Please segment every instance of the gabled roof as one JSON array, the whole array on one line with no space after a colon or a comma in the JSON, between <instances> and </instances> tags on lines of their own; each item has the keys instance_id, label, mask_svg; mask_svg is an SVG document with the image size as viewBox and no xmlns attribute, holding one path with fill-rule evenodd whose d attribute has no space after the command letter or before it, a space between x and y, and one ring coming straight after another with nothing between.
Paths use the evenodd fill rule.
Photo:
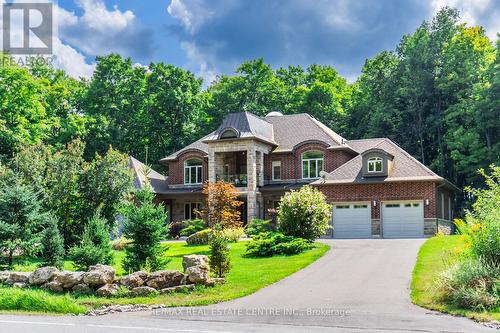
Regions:
<instances>
[{"instance_id":1,"label":"gabled roof","mask_svg":"<svg viewBox=\"0 0 500 333\"><path fill-rule=\"evenodd\" d=\"M213 135L214 131L206 136L201 138L200 139L181 149L175 152L164 158L160 159L160 163L176 160L178 156L187 151L192 150L196 151L200 151L205 154L208 154L208 145L203 141L207 138Z\"/></svg>"},{"instance_id":2,"label":"gabled roof","mask_svg":"<svg viewBox=\"0 0 500 333\"><path fill-rule=\"evenodd\" d=\"M389 139L385 138L380 138L376 139L356 140L348 140L347 144L361 154L326 175L324 180L321 179L314 182L314 184L334 184L363 183L409 181L423 181L427 180L444 182L445 180L413 157L396 144ZM394 156L391 172L387 177L374 177L364 178L362 175L362 153L376 148L380 149ZM453 187L449 182L447 184Z\"/></svg>"},{"instance_id":3,"label":"gabled roof","mask_svg":"<svg viewBox=\"0 0 500 333\"><path fill-rule=\"evenodd\" d=\"M292 152L300 143L316 141L324 142L330 149L350 149L346 143L346 140L329 128L308 114L302 113L303 114L281 115L269 115L264 119L273 125L275 141L278 143L278 147L273 152Z\"/></svg>"},{"instance_id":4,"label":"gabled roof","mask_svg":"<svg viewBox=\"0 0 500 333\"><path fill-rule=\"evenodd\" d=\"M152 187L154 193L162 193L168 189L167 181L166 183L167 178L139 161L133 157L129 157L129 162L130 166L134 173L134 187L139 189L143 187L147 179Z\"/></svg>"},{"instance_id":5,"label":"gabled roof","mask_svg":"<svg viewBox=\"0 0 500 333\"><path fill-rule=\"evenodd\" d=\"M226 116L217 130L203 140L205 142L215 141L220 139L220 136L225 130L230 129L234 131L238 134L238 138L254 138L269 143L273 145L277 145L274 138L273 127L269 122L259 117L248 112L241 112L239 113L231 113Z\"/></svg>"}]
</instances>

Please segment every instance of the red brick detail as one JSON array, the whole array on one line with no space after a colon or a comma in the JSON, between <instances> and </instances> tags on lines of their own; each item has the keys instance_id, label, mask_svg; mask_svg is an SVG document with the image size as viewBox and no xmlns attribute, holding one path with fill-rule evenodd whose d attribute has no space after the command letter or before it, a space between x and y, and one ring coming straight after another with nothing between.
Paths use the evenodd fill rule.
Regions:
<instances>
[{"instance_id":1,"label":"red brick detail","mask_svg":"<svg viewBox=\"0 0 500 333\"><path fill-rule=\"evenodd\" d=\"M184 162L192 158L202 159L202 177L203 182L208 181L208 159L204 153L196 151L187 151L179 155L177 160L169 162L168 171L168 185L180 184L184 184Z\"/></svg>"},{"instance_id":2,"label":"red brick detail","mask_svg":"<svg viewBox=\"0 0 500 333\"><path fill-rule=\"evenodd\" d=\"M321 151L324 155L325 164L324 167L326 172L331 172L353 158L354 156L346 151L336 150L327 150L327 145L315 142L316 143L307 143L300 146L297 149L291 153L272 153L269 155L265 155L264 162L264 174L266 180L272 180L272 161L279 160L281 161L281 176L282 180L287 180L302 179L302 166L301 159L303 153L312 150Z\"/></svg>"},{"instance_id":3,"label":"red brick detail","mask_svg":"<svg viewBox=\"0 0 500 333\"><path fill-rule=\"evenodd\" d=\"M424 201L424 218L436 218L437 206L436 183L432 182L395 182L393 183L369 184L332 184L318 185L319 189L325 194L329 202L371 201L372 213L372 219L380 219L380 202L391 200L420 200ZM429 205L425 204L425 200L429 200ZM374 208L373 201L377 202Z\"/></svg>"}]
</instances>

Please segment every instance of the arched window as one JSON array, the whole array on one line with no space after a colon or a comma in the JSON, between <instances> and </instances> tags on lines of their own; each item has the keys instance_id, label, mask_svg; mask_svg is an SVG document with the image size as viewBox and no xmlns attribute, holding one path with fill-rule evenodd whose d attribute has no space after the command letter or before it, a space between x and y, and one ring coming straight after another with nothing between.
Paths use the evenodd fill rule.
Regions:
<instances>
[{"instance_id":1,"label":"arched window","mask_svg":"<svg viewBox=\"0 0 500 333\"><path fill-rule=\"evenodd\" d=\"M202 182L202 161L198 159L190 159L185 161L184 166L184 184L201 184Z\"/></svg>"},{"instance_id":2,"label":"arched window","mask_svg":"<svg viewBox=\"0 0 500 333\"><path fill-rule=\"evenodd\" d=\"M322 152L318 151L309 151L302 154L302 178L307 179L320 178L320 172L324 170L324 157Z\"/></svg>"},{"instance_id":3,"label":"arched window","mask_svg":"<svg viewBox=\"0 0 500 333\"><path fill-rule=\"evenodd\" d=\"M378 157L373 157L369 158L367 163L368 163L367 169L369 173L380 172L382 172L382 158Z\"/></svg>"},{"instance_id":4,"label":"arched window","mask_svg":"<svg viewBox=\"0 0 500 333\"><path fill-rule=\"evenodd\" d=\"M225 129L220 135L220 139L226 139L237 138L238 136L237 132L231 129Z\"/></svg>"}]
</instances>

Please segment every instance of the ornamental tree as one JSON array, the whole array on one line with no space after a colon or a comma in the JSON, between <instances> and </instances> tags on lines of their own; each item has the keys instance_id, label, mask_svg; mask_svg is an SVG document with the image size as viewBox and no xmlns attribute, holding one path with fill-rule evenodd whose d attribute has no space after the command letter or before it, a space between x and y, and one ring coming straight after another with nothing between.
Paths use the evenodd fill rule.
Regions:
<instances>
[{"instance_id":1,"label":"ornamental tree","mask_svg":"<svg viewBox=\"0 0 500 333\"><path fill-rule=\"evenodd\" d=\"M331 211L332 207L326 201L325 195L316 188L309 186L303 186L300 190L287 192L282 198L278 210L278 215L279 229L283 234L306 239L311 241L325 234L330 227Z\"/></svg>"},{"instance_id":2,"label":"ornamental tree","mask_svg":"<svg viewBox=\"0 0 500 333\"><path fill-rule=\"evenodd\" d=\"M207 183L203 189L203 193L206 197L205 207L202 213L208 221L209 226L220 226L221 228L236 227L241 226L241 214L239 208L242 204L242 202L238 200L235 185L222 181L218 181L214 183Z\"/></svg>"}]
</instances>

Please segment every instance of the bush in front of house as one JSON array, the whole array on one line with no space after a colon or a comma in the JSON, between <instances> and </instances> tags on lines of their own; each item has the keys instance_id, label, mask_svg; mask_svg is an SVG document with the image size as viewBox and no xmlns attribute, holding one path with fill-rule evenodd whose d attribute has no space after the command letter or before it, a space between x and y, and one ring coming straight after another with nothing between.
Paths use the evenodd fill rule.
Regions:
<instances>
[{"instance_id":1,"label":"bush in front of house","mask_svg":"<svg viewBox=\"0 0 500 333\"><path fill-rule=\"evenodd\" d=\"M222 230L214 230L211 235L209 240L210 248L209 263L211 271L218 277L225 277L229 272L231 268L229 240L225 234Z\"/></svg>"},{"instance_id":2,"label":"bush in front of house","mask_svg":"<svg viewBox=\"0 0 500 333\"><path fill-rule=\"evenodd\" d=\"M64 240L58 229L57 219L53 216L48 216L46 224L45 229L42 233L40 242L41 244L41 253L43 260L43 264L47 266L53 266L58 268L62 268L65 251L64 248Z\"/></svg>"},{"instance_id":3,"label":"bush in front of house","mask_svg":"<svg viewBox=\"0 0 500 333\"><path fill-rule=\"evenodd\" d=\"M254 218L255 219L250 220L246 228L246 234L250 237L252 237L261 233L275 231L277 231L277 227L275 223L271 220L267 220Z\"/></svg>"},{"instance_id":4,"label":"bush in front of house","mask_svg":"<svg viewBox=\"0 0 500 333\"><path fill-rule=\"evenodd\" d=\"M222 231L224 235L228 240L229 242L234 243L239 242L237 241L245 235L245 229L242 227L229 227L231 228L226 228Z\"/></svg>"},{"instance_id":5,"label":"bush in front of house","mask_svg":"<svg viewBox=\"0 0 500 333\"><path fill-rule=\"evenodd\" d=\"M472 212L467 212L465 221L459 220L455 221L458 230L462 235L464 244L461 248L457 248L455 252L460 254L448 269L442 273L438 281L437 286L443 300L460 307L478 310L492 309L500 306L500 205L500 167L492 166L492 172L489 176L483 170L479 170L486 180L487 188L481 189L466 189L476 200L472 207Z\"/></svg>"},{"instance_id":6,"label":"bush in front of house","mask_svg":"<svg viewBox=\"0 0 500 333\"><path fill-rule=\"evenodd\" d=\"M87 270L91 265L100 264L110 264L113 258L111 245L109 237L109 230L107 226L107 220L100 216L100 211L98 210L85 226L84 229L84 233L80 244L69 249L69 256L77 268Z\"/></svg>"},{"instance_id":7,"label":"bush in front of house","mask_svg":"<svg viewBox=\"0 0 500 333\"><path fill-rule=\"evenodd\" d=\"M180 236L189 236L195 233L205 229L206 227L205 221L202 219L195 219L193 220L186 220L181 222L182 224L182 228L180 231Z\"/></svg>"},{"instance_id":8,"label":"bush in front of house","mask_svg":"<svg viewBox=\"0 0 500 333\"><path fill-rule=\"evenodd\" d=\"M330 227L331 213L332 207L326 202L326 198L324 194L316 188L309 186L304 186L297 191L292 191L285 193L280 202L278 213L279 231L286 235L292 236L309 240L313 240L325 234Z\"/></svg>"},{"instance_id":9,"label":"bush in front of house","mask_svg":"<svg viewBox=\"0 0 500 333\"><path fill-rule=\"evenodd\" d=\"M275 255L291 255L300 253L312 248L312 244L304 239L291 236L287 236L278 232L267 232L269 233L264 233L254 236L253 240L246 244L246 251L245 255L251 257L267 257Z\"/></svg>"},{"instance_id":10,"label":"bush in front of house","mask_svg":"<svg viewBox=\"0 0 500 333\"><path fill-rule=\"evenodd\" d=\"M186 238L186 240L187 244L192 245L205 245L209 244L209 240L211 236L212 232L212 229L205 229L203 230L195 233Z\"/></svg>"},{"instance_id":11,"label":"bush in front of house","mask_svg":"<svg viewBox=\"0 0 500 333\"><path fill-rule=\"evenodd\" d=\"M168 238L175 239L181 236L180 233L184 227L183 221L175 221L177 222L172 222L167 225Z\"/></svg>"}]
</instances>

